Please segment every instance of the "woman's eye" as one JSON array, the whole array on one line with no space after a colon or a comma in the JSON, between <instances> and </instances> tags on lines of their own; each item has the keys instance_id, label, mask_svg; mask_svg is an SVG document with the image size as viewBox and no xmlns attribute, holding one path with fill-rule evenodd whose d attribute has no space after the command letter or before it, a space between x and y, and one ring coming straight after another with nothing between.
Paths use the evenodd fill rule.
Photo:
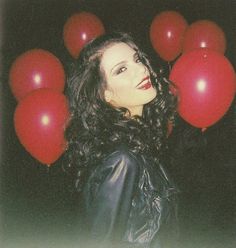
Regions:
<instances>
[{"instance_id":1,"label":"woman's eye","mask_svg":"<svg viewBox=\"0 0 236 248\"><path fill-rule=\"evenodd\" d=\"M138 63L142 62L141 61L140 57L139 59L138 57L135 62Z\"/></svg>"},{"instance_id":2,"label":"woman's eye","mask_svg":"<svg viewBox=\"0 0 236 248\"><path fill-rule=\"evenodd\" d=\"M116 73L117 74L119 74L123 72L127 69L126 67L122 67L118 69Z\"/></svg>"}]
</instances>

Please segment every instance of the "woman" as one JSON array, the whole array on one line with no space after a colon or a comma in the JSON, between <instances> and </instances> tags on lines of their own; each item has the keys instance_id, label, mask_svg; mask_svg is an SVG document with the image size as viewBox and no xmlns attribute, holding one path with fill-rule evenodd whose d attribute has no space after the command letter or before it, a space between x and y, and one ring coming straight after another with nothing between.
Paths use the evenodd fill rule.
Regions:
<instances>
[{"instance_id":1,"label":"woman","mask_svg":"<svg viewBox=\"0 0 236 248\"><path fill-rule=\"evenodd\" d=\"M92 41L84 47L74 67L74 71L68 83L68 95L71 105L72 116L66 134L68 142L68 153L69 167L75 168L77 174L76 183L76 189L81 192L83 198L79 200L84 204L85 216L82 229L86 228L91 247L151 247L166 247L162 240L169 242L175 233L173 230L176 226L176 194L177 190L164 169L167 131L167 123L173 116L175 112L175 99L168 90L169 86L167 80L158 77L152 68L149 61L127 34L114 33L104 35Z\"/></svg>"}]
</instances>

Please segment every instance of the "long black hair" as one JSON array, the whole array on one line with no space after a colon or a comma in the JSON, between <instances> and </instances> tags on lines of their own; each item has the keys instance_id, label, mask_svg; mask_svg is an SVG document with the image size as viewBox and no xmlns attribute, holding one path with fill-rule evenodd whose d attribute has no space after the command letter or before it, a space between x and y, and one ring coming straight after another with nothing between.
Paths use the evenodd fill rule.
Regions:
<instances>
[{"instance_id":1,"label":"long black hair","mask_svg":"<svg viewBox=\"0 0 236 248\"><path fill-rule=\"evenodd\" d=\"M71 118L69 125L66 131L66 138L68 142L68 149L66 153L66 165L76 171L77 177L77 189L81 189L84 180L86 180L86 172L94 168L99 161L118 146L124 144L134 153L146 154L153 157L156 161L161 155L166 146L167 129L168 121L173 118L176 108L176 98L170 93L168 80L157 75L153 69L147 57L137 46L128 34L120 33L113 33L103 35L90 42L84 47L74 65L68 79L67 92L70 104ZM142 117L136 116L131 116L126 108L116 108L112 106L104 100L104 90L106 87L106 83L104 75L100 67L100 63L104 50L116 43L126 43L137 52L140 60L146 66L150 73L151 81L157 90L157 94L156 98L144 106Z\"/></svg>"}]
</instances>

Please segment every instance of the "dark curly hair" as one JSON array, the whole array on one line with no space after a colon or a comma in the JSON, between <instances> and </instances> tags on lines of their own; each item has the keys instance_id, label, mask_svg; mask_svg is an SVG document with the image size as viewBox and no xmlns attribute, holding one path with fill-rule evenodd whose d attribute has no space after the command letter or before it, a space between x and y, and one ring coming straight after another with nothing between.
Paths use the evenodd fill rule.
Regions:
<instances>
[{"instance_id":1,"label":"dark curly hair","mask_svg":"<svg viewBox=\"0 0 236 248\"><path fill-rule=\"evenodd\" d=\"M128 34L120 33L112 33L103 35L90 42L84 47L72 68L71 73L68 78L67 93L69 99L71 111L71 118L66 131L66 138L68 142L68 149L66 153L66 163L67 167L72 168L76 174L76 189L80 190L86 178L87 173L96 166L101 159L120 145L125 144L133 153L143 153L153 157L157 161L166 147L167 129L168 121L174 118L176 107L176 99L171 93L169 89L169 81L155 73L147 57L137 46ZM143 116L131 116L128 110L124 108L115 108L105 101L104 96L104 91L106 84L104 73L100 70L100 63L104 50L116 43L126 43L137 52L140 60L146 66L150 73L151 81L157 90L157 96L149 103L144 105Z\"/></svg>"}]
</instances>

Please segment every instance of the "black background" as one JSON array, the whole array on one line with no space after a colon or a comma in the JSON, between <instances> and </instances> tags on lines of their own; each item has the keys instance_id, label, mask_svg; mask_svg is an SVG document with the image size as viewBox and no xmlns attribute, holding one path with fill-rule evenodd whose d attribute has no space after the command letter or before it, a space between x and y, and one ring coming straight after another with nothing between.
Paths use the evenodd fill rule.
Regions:
<instances>
[{"instance_id":1,"label":"black background","mask_svg":"<svg viewBox=\"0 0 236 248\"><path fill-rule=\"evenodd\" d=\"M196 20L207 19L214 21L224 30L227 40L227 49L225 54L235 68L236 62L236 1L232 0L112 0L9 0L1 2L2 22L1 42L2 46L1 53L2 64L1 77L1 146L1 233L2 247L72 247L76 235L75 220L77 199L68 190L69 180L61 170L62 158L49 168L39 163L26 152L16 137L13 124L13 115L17 104L10 90L8 82L8 72L13 61L22 53L33 48L40 48L48 50L56 55L65 66L72 59L64 46L62 36L63 26L69 16L79 11L88 11L93 13L101 19L107 31L119 30L131 33L146 52L164 68L168 68L167 63L160 60L152 48L149 38L149 29L151 22L155 15L164 10L175 10L182 14L190 24ZM191 126L180 119L170 138L170 146L174 161L170 169L181 191L180 204L180 221L181 247L236 247L236 182L235 133L236 107L232 104L231 108L221 120L203 133L198 129Z\"/></svg>"}]
</instances>

